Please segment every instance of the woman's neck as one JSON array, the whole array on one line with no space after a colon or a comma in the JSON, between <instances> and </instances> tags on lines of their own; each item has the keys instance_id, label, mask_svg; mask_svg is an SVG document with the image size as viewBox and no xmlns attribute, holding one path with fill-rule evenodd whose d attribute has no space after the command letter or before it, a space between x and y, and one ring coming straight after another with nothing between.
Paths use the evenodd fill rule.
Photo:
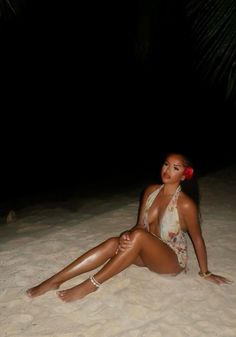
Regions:
<instances>
[{"instance_id":1,"label":"woman's neck","mask_svg":"<svg viewBox=\"0 0 236 337\"><path fill-rule=\"evenodd\" d=\"M174 195L174 194L176 191L179 185L180 184L170 184L172 185L168 184L169 185L165 184L164 183L163 190L163 195L167 196L171 196Z\"/></svg>"}]
</instances>

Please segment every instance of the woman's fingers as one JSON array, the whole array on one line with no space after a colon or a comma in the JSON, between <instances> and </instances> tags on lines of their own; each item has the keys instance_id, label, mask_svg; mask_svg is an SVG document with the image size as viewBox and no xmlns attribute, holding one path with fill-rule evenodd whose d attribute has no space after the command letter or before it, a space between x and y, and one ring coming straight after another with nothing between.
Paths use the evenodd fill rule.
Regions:
<instances>
[{"instance_id":1,"label":"woman's fingers","mask_svg":"<svg viewBox=\"0 0 236 337\"><path fill-rule=\"evenodd\" d=\"M119 250L122 251L123 251L131 247L132 246L132 242L129 240L121 240L119 246Z\"/></svg>"},{"instance_id":2,"label":"woman's fingers","mask_svg":"<svg viewBox=\"0 0 236 337\"><path fill-rule=\"evenodd\" d=\"M125 240L130 240L130 238L129 233L124 233L121 238L122 241L122 239Z\"/></svg>"},{"instance_id":3,"label":"woman's fingers","mask_svg":"<svg viewBox=\"0 0 236 337\"><path fill-rule=\"evenodd\" d=\"M229 284L233 282L233 281L230 280L222 276L213 274L208 277L206 278L210 281L219 285L225 284Z\"/></svg>"}]
</instances>

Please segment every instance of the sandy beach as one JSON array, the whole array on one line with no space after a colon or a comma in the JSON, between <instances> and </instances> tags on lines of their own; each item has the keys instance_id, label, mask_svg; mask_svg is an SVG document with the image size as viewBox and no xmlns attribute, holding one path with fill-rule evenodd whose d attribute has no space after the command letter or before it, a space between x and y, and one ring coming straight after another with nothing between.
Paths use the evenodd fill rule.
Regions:
<instances>
[{"instance_id":1,"label":"sandy beach","mask_svg":"<svg viewBox=\"0 0 236 337\"><path fill-rule=\"evenodd\" d=\"M202 228L208 252L209 270L235 281L230 285L217 286L199 277L198 273L199 269L191 242L188 239L189 255L189 269L187 274L183 273L176 277L159 276L145 268L132 266L103 284L99 290L76 302L64 303L57 297L54 290L32 300L25 295L26 289L39 283L53 274L87 250L109 237L116 235L135 224L136 220L140 190L124 191L124 193L114 193L103 198L94 196L55 203L40 203L23 209L16 214L16 220L0 226L0 315L1 337L205 337L236 337L236 270L235 266L236 246L236 167L229 167L200 178L201 208L203 221ZM89 274L84 274L63 284L62 289L68 288L86 279Z\"/></svg>"}]
</instances>

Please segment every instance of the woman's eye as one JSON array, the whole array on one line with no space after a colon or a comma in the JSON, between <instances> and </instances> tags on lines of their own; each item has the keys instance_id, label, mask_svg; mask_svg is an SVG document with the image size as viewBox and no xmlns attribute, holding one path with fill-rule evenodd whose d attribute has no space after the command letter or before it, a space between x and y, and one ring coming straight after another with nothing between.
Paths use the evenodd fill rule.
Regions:
<instances>
[{"instance_id":1,"label":"woman's eye","mask_svg":"<svg viewBox=\"0 0 236 337\"><path fill-rule=\"evenodd\" d=\"M178 167L174 167L175 170L178 171L179 171L179 168Z\"/></svg>"}]
</instances>

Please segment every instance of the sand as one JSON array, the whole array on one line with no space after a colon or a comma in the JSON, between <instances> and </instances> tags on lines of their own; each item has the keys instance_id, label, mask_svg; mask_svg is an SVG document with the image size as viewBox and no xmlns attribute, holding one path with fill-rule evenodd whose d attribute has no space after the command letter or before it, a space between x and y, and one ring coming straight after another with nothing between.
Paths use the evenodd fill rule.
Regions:
<instances>
[{"instance_id":1,"label":"sand","mask_svg":"<svg viewBox=\"0 0 236 337\"><path fill-rule=\"evenodd\" d=\"M135 224L140 191L124 191L124 193L114 193L104 197L81 198L55 203L42 203L27 207L18 212L15 221L0 226L0 315L1 337L140 337L236 337L236 282L229 285L217 286L197 276L199 269L191 242L188 239L189 253L189 270L187 274L181 274L177 277L160 276L144 268L132 266L103 284L99 290L76 302L64 303L56 296L56 292L52 291L34 299L27 298L25 290L49 277L84 252L109 237L116 235ZM208 252L209 270L236 281L235 259L236 253L236 167L230 167L203 177L199 180L202 197L201 207L203 219L202 228ZM87 273L67 282L60 289L65 289L77 284L89 277Z\"/></svg>"}]
</instances>

